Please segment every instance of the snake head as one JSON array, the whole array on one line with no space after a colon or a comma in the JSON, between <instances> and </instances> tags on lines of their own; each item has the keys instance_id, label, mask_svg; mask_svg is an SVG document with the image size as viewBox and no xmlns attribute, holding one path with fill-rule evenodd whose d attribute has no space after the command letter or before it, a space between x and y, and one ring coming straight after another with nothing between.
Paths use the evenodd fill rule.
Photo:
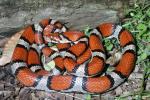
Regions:
<instances>
[{"instance_id":1,"label":"snake head","mask_svg":"<svg viewBox=\"0 0 150 100\"><path fill-rule=\"evenodd\" d=\"M61 34L59 29L54 26L55 25L49 24L51 25L47 25L44 30L43 32L44 36L44 40L49 43L60 43L61 38L60 38L59 34Z\"/></svg>"},{"instance_id":2,"label":"snake head","mask_svg":"<svg viewBox=\"0 0 150 100\"><path fill-rule=\"evenodd\" d=\"M62 30L51 24L49 25L47 25L44 30L43 32L44 34L44 38L45 42L52 43L69 43L71 42L67 40L61 35L64 33L63 30Z\"/></svg>"}]
</instances>

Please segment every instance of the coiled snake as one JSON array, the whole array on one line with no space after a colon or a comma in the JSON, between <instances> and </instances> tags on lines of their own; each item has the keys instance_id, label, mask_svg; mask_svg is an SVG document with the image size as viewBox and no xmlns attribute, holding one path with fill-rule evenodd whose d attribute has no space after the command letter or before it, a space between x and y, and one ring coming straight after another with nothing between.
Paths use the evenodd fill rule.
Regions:
<instances>
[{"instance_id":1,"label":"coiled snake","mask_svg":"<svg viewBox=\"0 0 150 100\"><path fill-rule=\"evenodd\" d=\"M44 90L49 92L53 91L68 92L94 93L102 93L115 88L126 80L134 68L136 59L136 51L133 37L130 32L124 29L120 26L112 23L105 23L101 24L94 29L92 29L89 38L83 32L75 31L69 31L63 24L58 21L51 19L44 19L37 24L34 24L27 27L21 36L14 51L12 58L12 64L11 68L13 73L20 82L26 86L32 87L38 90ZM116 38L120 45L122 51L122 55L121 59L112 72L109 72L102 76L98 76L98 74L102 74L103 70L104 70L105 64L106 59L105 50L102 43L102 38ZM41 59L43 55L52 60L54 60L55 64L55 68L52 70L53 74L50 74L49 72L42 69L43 64ZM47 45L50 43L56 43L57 51ZM66 71L71 74L67 75L62 74L65 70Z\"/></svg>"}]
</instances>

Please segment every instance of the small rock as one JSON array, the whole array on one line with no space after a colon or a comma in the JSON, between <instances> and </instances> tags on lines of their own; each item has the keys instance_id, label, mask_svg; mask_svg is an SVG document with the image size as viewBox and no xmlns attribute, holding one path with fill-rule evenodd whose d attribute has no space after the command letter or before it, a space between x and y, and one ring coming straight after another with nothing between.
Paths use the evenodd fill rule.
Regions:
<instances>
[{"instance_id":1,"label":"small rock","mask_svg":"<svg viewBox=\"0 0 150 100\"><path fill-rule=\"evenodd\" d=\"M6 74L3 69L0 69L0 79L3 79L6 75Z\"/></svg>"},{"instance_id":2,"label":"small rock","mask_svg":"<svg viewBox=\"0 0 150 100\"><path fill-rule=\"evenodd\" d=\"M32 99L30 93L31 95L31 90L30 89L25 87L24 89L23 87L19 93L19 99L22 100L31 100Z\"/></svg>"},{"instance_id":3,"label":"small rock","mask_svg":"<svg viewBox=\"0 0 150 100\"><path fill-rule=\"evenodd\" d=\"M77 98L74 98L75 95L74 93L63 93L62 95L64 95L65 96L65 99L62 100L74 100L75 99L76 100ZM59 99L60 100L60 99ZM79 99L78 99L79 100Z\"/></svg>"},{"instance_id":4,"label":"small rock","mask_svg":"<svg viewBox=\"0 0 150 100\"><path fill-rule=\"evenodd\" d=\"M130 79L142 79L143 77L143 73L132 73L129 78Z\"/></svg>"},{"instance_id":5,"label":"small rock","mask_svg":"<svg viewBox=\"0 0 150 100\"><path fill-rule=\"evenodd\" d=\"M4 90L4 84L1 84L0 82L0 91Z\"/></svg>"},{"instance_id":6,"label":"small rock","mask_svg":"<svg viewBox=\"0 0 150 100\"><path fill-rule=\"evenodd\" d=\"M15 91L15 88L11 85L7 85L6 83L5 88L5 90L11 91Z\"/></svg>"},{"instance_id":7,"label":"small rock","mask_svg":"<svg viewBox=\"0 0 150 100\"><path fill-rule=\"evenodd\" d=\"M40 99L35 96L35 93L31 93L31 96L32 100L38 100Z\"/></svg>"},{"instance_id":8,"label":"small rock","mask_svg":"<svg viewBox=\"0 0 150 100\"><path fill-rule=\"evenodd\" d=\"M136 66L134 70L134 72L138 72L139 71L139 67L141 66Z\"/></svg>"},{"instance_id":9,"label":"small rock","mask_svg":"<svg viewBox=\"0 0 150 100\"><path fill-rule=\"evenodd\" d=\"M48 94L44 91L35 91L35 97L40 98L45 98L47 95Z\"/></svg>"},{"instance_id":10,"label":"small rock","mask_svg":"<svg viewBox=\"0 0 150 100\"><path fill-rule=\"evenodd\" d=\"M4 97L7 97L11 95L12 91L3 91L4 95Z\"/></svg>"},{"instance_id":11,"label":"small rock","mask_svg":"<svg viewBox=\"0 0 150 100\"><path fill-rule=\"evenodd\" d=\"M128 96L127 98L128 100L132 100L134 99L130 96Z\"/></svg>"},{"instance_id":12,"label":"small rock","mask_svg":"<svg viewBox=\"0 0 150 100\"><path fill-rule=\"evenodd\" d=\"M113 95L109 94L104 94L106 95L102 95L101 99L104 100L114 100L115 99Z\"/></svg>"},{"instance_id":13,"label":"small rock","mask_svg":"<svg viewBox=\"0 0 150 100\"><path fill-rule=\"evenodd\" d=\"M122 93L123 92L121 87L119 87L115 89L116 95L117 96L121 95Z\"/></svg>"},{"instance_id":14,"label":"small rock","mask_svg":"<svg viewBox=\"0 0 150 100\"><path fill-rule=\"evenodd\" d=\"M15 95L18 95L20 91L20 87L15 87Z\"/></svg>"},{"instance_id":15,"label":"small rock","mask_svg":"<svg viewBox=\"0 0 150 100\"><path fill-rule=\"evenodd\" d=\"M3 100L4 95L2 94L4 93L0 92L0 100Z\"/></svg>"}]
</instances>

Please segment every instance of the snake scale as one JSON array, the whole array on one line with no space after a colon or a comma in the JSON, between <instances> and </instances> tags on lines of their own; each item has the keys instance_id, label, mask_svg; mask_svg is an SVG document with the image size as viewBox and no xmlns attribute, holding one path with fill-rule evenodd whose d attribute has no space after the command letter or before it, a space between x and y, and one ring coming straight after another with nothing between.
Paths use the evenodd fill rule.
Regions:
<instances>
[{"instance_id":1,"label":"snake scale","mask_svg":"<svg viewBox=\"0 0 150 100\"><path fill-rule=\"evenodd\" d=\"M104 23L99 25L95 28L90 31L90 36L85 36L84 32L68 30L60 21L53 20L53 19L48 18L44 19L38 23L28 26L23 33L20 38L14 50L11 62L12 63L11 68L13 73L19 81L21 83L26 86L31 87L38 90L43 90L49 92L57 91L64 92L69 92L92 93L101 93L106 92L115 88L124 82L129 76L134 68L136 59L136 48L133 37L130 32L118 25L111 23ZM110 38L108 39L116 38L121 48L122 56L120 60L113 71L107 73L100 76L103 72L105 68L105 63L106 59L105 50L102 41L103 38ZM50 75L50 72L43 69L43 64L41 59L43 55L55 62L55 67ZM57 49L54 49L48 46L48 43L56 44ZM69 74L61 74L64 72L71 73Z\"/></svg>"}]
</instances>

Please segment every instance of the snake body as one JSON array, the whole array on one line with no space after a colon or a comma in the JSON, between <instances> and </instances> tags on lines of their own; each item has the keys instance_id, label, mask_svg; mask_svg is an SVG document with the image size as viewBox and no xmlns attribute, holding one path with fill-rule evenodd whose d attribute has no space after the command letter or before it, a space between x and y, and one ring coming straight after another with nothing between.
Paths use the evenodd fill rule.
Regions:
<instances>
[{"instance_id":1,"label":"snake body","mask_svg":"<svg viewBox=\"0 0 150 100\"><path fill-rule=\"evenodd\" d=\"M112 23L105 23L101 24L94 29L92 29L89 37L85 36L84 32L74 31L70 31L62 24L58 21L51 19L43 19L42 21L36 24L31 25L27 27L21 36L14 51L12 59L12 67L11 65L12 72L20 82L26 86L33 87L34 89L47 91L50 92L56 91L65 92L70 92L93 93L102 93L110 90L115 88L125 81L129 76L134 68L136 59L136 51L133 37L130 32L124 29L120 26ZM95 77L96 75L101 74L104 70L106 58L105 54L105 50L102 43L102 38L116 38L120 45L122 52L122 57L118 64L117 64L112 72L109 72L104 75ZM50 74L49 72L42 69L43 63L42 65L41 56L43 55L52 60L54 60L55 64L55 68L52 70L53 74ZM49 42L56 44L57 50L52 49L48 45ZM65 71L72 74L66 75L61 73Z\"/></svg>"}]
</instances>

